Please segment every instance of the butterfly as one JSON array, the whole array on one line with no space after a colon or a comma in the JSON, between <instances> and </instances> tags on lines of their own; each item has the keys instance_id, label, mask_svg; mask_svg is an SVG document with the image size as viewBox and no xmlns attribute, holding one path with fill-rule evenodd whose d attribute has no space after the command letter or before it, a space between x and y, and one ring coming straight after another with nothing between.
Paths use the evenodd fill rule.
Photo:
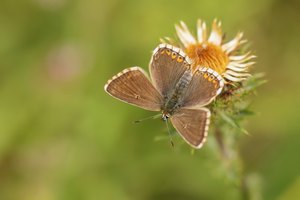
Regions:
<instances>
[{"instance_id":1,"label":"butterfly","mask_svg":"<svg viewBox=\"0 0 300 200\"><path fill-rule=\"evenodd\" d=\"M211 112L208 108L204 107L214 100L221 92L224 85L224 80L217 72L209 68L199 66L195 69L192 65L191 61L180 48L167 44L160 44L153 52L149 66L151 81L148 77L145 71L139 67L133 67L125 69L121 72L114 76L105 84L104 88L107 93L113 97L129 104L151 111L160 111L162 120L170 120L176 130L189 145L195 148L201 148L207 137L210 121Z\"/></svg>"}]
</instances>

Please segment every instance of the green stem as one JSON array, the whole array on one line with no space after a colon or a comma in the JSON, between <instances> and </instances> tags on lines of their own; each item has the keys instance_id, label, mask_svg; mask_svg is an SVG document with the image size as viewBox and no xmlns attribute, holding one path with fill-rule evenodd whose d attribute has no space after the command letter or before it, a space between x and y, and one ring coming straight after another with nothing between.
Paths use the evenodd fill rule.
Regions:
<instances>
[{"instance_id":1,"label":"green stem","mask_svg":"<svg viewBox=\"0 0 300 200\"><path fill-rule=\"evenodd\" d=\"M233 181L235 185L239 188L242 200L249 200L250 198L249 189L246 183L245 176L243 171L244 170L240 168L242 165L241 160L238 155L239 155L237 151L234 156L233 154L227 146L224 141L224 135L220 129L216 128L215 132L215 136L216 142L217 142L221 157L224 163L223 163L225 167L227 172L232 174L236 174L238 177Z\"/></svg>"}]
</instances>

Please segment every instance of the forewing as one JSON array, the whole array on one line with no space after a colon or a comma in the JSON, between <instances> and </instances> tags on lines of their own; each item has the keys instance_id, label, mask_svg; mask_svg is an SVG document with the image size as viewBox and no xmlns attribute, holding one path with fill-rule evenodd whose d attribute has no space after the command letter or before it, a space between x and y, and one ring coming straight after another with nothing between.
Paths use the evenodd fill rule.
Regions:
<instances>
[{"instance_id":1,"label":"forewing","mask_svg":"<svg viewBox=\"0 0 300 200\"><path fill-rule=\"evenodd\" d=\"M198 108L206 105L210 103L216 96L220 94L224 85L224 82L221 76L216 72L211 69L207 68L202 68L195 71L191 81L185 93L183 98L182 107L191 108Z\"/></svg>"},{"instance_id":2,"label":"forewing","mask_svg":"<svg viewBox=\"0 0 300 200\"><path fill-rule=\"evenodd\" d=\"M190 67L189 60L187 56L178 48L171 45L161 44L154 50L150 64L149 68L151 77L153 83L156 88L164 98L168 96L185 71Z\"/></svg>"},{"instance_id":3,"label":"forewing","mask_svg":"<svg viewBox=\"0 0 300 200\"><path fill-rule=\"evenodd\" d=\"M108 82L104 87L105 91L113 97L130 104L152 111L160 111L162 102L162 97L154 87L150 81L146 76L144 71L138 67L133 67L124 70L116 75L110 80Z\"/></svg>"},{"instance_id":4,"label":"forewing","mask_svg":"<svg viewBox=\"0 0 300 200\"><path fill-rule=\"evenodd\" d=\"M177 131L183 138L188 144L195 148L201 148L203 144L206 140L207 135L210 121L210 111L206 108L201 108L197 109L181 109L171 117L171 121L173 125Z\"/></svg>"}]
</instances>

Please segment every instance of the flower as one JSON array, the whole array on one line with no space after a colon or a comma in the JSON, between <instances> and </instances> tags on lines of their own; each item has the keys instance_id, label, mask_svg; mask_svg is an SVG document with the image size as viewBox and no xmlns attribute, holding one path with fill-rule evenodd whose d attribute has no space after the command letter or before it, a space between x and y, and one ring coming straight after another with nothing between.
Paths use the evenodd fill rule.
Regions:
<instances>
[{"instance_id":1,"label":"flower","mask_svg":"<svg viewBox=\"0 0 300 200\"><path fill-rule=\"evenodd\" d=\"M210 34L208 37L206 23L199 19L197 23L197 38L193 36L187 27L185 23L181 21L180 25L175 26L178 37L181 42L180 46L190 59L191 59L193 68L196 69L200 67L208 67L214 70L220 74L227 80L227 83L234 82L241 82L251 75L248 73L249 67L255 63L251 60L256 57L249 52L241 55L237 51L241 45L247 42L247 40L242 39L243 33L241 32L237 33L236 37L230 41L225 43L222 35L221 22L215 19L212 24L212 29ZM170 42L172 41L168 38L164 38Z\"/></svg>"}]
</instances>

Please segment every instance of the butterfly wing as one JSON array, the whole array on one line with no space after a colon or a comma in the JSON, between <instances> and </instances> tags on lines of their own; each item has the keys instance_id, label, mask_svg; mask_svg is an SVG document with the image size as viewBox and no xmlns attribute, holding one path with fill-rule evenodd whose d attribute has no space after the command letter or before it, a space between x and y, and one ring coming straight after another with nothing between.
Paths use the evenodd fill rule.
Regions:
<instances>
[{"instance_id":1,"label":"butterfly wing","mask_svg":"<svg viewBox=\"0 0 300 200\"><path fill-rule=\"evenodd\" d=\"M124 70L116 75L110 80L107 83L104 87L105 91L113 97L130 104L152 111L160 111L162 102L162 97L154 87L150 81L147 77L145 72L141 68L137 67L133 67Z\"/></svg>"},{"instance_id":2,"label":"butterfly wing","mask_svg":"<svg viewBox=\"0 0 300 200\"><path fill-rule=\"evenodd\" d=\"M206 140L206 138L210 121L210 111L206 108L201 108L197 109L181 109L175 114L170 118L173 125L177 131L183 138L190 145L195 148L201 148L203 144Z\"/></svg>"},{"instance_id":3,"label":"butterfly wing","mask_svg":"<svg viewBox=\"0 0 300 200\"><path fill-rule=\"evenodd\" d=\"M224 82L221 76L216 72L208 68L202 68L197 70L196 70L193 75L192 79L183 97L182 107L189 108L199 108L204 106L210 103L216 96L220 94L224 85Z\"/></svg>"},{"instance_id":4,"label":"butterfly wing","mask_svg":"<svg viewBox=\"0 0 300 200\"><path fill-rule=\"evenodd\" d=\"M171 45L161 44L154 50L152 58L149 65L151 77L153 83L156 88L164 98L168 97L170 93L177 83L183 74L190 66L188 59L184 53L178 48Z\"/></svg>"}]
</instances>

